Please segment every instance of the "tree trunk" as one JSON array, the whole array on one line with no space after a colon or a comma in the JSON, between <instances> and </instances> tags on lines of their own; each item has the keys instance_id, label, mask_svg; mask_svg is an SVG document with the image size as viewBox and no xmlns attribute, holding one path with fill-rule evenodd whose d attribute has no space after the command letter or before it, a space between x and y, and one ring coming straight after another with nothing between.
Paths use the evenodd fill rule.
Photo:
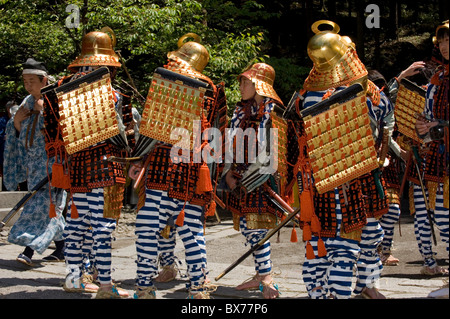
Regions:
<instances>
[{"instance_id":1,"label":"tree trunk","mask_svg":"<svg viewBox=\"0 0 450 319\"><path fill-rule=\"evenodd\" d=\"M393 39L398 39L398 1L394 0L389 3L389 30L387 33L388 38Z\"/></svg>"},{"instance_id":2,"label":"tree trunk","mask_svg":"<svg viewBox=\"0 0 450 319\"><path fill-rule=\"evenodd\" d=\"M305 7L305 11L306 19L305 19L307 31L306 30L307 37L308 39L312 37L313 35L311 28L311 25L314 23L313 18L314 14L313 5L313 0L306 0L305 2L306 6Z\"/></svg>"},{"instance_id":3,"label":"tree trunk","mask_svg":"<svg viewBox=\"0 0 450 319\"><path fill-rule=\"evenodd\" d=\"M380 57L381 55L380 44L381 46L380 37L380 29L372 29L374 30L375 44L374 54L375 62L375 67L378 71L380 69L381 65Z\"/></svg>"},{"instance_id":4,"label":"tree trunk","mask_svg":"<svg viewBox=\"0 0 450 319\"><path fill-rule=\"evenodd\" d=\"M328 0L327 2L328 12L328 16L330 20L335 21L336 19L336 1L334 0Z\"/></svg>"},{"instance_id":5,"label":"tree trunk","mask_svg":"<svg viewBox=\"0 0 450 319\"><path fill-rule=\"evenodd\" d=\"M450 11L449 1L447 0L440 0L438 1L439 9L439 16L440 22L442 22L449 19L449 9Z\"/></svg>"}]
</instances>

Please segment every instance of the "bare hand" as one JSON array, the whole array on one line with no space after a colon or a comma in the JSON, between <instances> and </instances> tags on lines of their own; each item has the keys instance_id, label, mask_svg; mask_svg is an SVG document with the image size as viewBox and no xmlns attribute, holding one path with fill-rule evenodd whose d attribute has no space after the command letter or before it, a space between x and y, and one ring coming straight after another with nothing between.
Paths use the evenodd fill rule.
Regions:
<instances>
[{"instance_id":1,"label":"bare hand","mask_svg":"<svg viewBox=\"0 0 450 319\"><path fill-rule=\"evenodd\" d=\"M127 131L132 130L137 123L137 121L133 119L127 126L125 130Z\"/></svg>"},{"instance_id":2,"label":"bare hand","mask_svg":"<svg viewBox=\"0 0 450 319\"><path fill-rule=\"evenodd\" d=\"M403 78L409 77L415 75L419 73L421 69L425 68L425 62L421 61L416 61L403 71L401 73L398 78L398 82L399 81Z\"/></svg>"},{"instance_id":3,"label":"bare hand","mask_svg":"<svg viewBox=\"0 0 450 319\"><path fill-rule=\"evenodd\" d=\"M44 101L41 97L41 99L36 100L34 106L34 110L37 111L43 111L44 109Z\"/></svg>"},{"instance_id":4,"label":"bare hand","mask_svg":"<svg viewBox=\"0 0 450 319\"><path fill-rule=\"evenodd\" d=\"M430 129L431 128L438 125L440 123L436 121L434 122L428 122L420 120L417 120L416 123L416 129L419 135L424 135L428 133Z\"/></svg>"},{"instance_id":5,"label":"bare hand","mask_svg":"<svg viewBox=\"0 0 450 319\"><path fill-rule=\"evenodd\" d=\"M401 148L400 155L401 159L405 162L407 162L409 157L409 153L406 151L402 149Z\"/></svg>"},{"instance_id":6,"label":"bare hand","mask_svg":"<svg viewBox=\"0 0 450 319\"><path fill-rule=\"evenodd\" d=\"M23 107L22 107L20 108L19 108L14 117L14 125L16 129L16 130L20 132L21 128L21 123L31 115L31 112L27 109Z\"/></svg>"},{"instance_id":7,"label":"bare hand","mask_svg":"<svg viewBox=\"0 0 450 319\"><path fill-rule=\"evenodd\" d=\"M128 171L128 175L131 179L136 180L139 175L140 171L142 170L143 164L142 162L138 162L136 163L132 163Z\"/></svg>"}]
</instances>

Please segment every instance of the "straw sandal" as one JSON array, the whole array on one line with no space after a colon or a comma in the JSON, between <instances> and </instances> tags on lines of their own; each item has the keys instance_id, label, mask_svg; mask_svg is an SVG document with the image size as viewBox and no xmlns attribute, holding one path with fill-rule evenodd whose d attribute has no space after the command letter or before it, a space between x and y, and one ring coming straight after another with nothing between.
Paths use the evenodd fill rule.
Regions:
<instances>
[{"instance_id":1,"label":"straw sandal","mask_svg":"<svg viewBox=\"0 0 450 319\"><path fill-rule=\"evenodd\" d=\"M190 287L187 299L211 299L210 294L211 293L216 291L217 290L217 286L209 283L203 283L205 284L195 287Z\"/></svg>"},{"instance_id":2,"label":"straw sandal","mask_svg":"<svg viewBox=\"0 0 450 319\"><path fill-rule=\"evenodd\" d=\"M234 289L239 290L248 290L246 291L255 290L260 290L263 294L264 299L273 299L277 298L280 294L278 287L278 285L274 284L273 280L266 282L262 280L263 276L257 274L252 277L248 279Z\"/></svg>"},{"instance_id":3,"label":"straw sandal","mask_svg":"<svg viewBox=\"0 0 450 319\"><path fill-rule=\"evenodd\" d=\"M170 265L165 265L159 274L154 280L154 281L164 283L172 281L176 278L177 274L177 270L174 264Z\"/></svg>"},{"instance_id":4,"label":"straw sandal","mask_svg":"<svg viewBox=\"0 0 450 319\"><path fill-rule=\"evenodd\" d=\"M67 279L69 275L67 276L63 286L63 289L67 292L74 293L72 292L81 293L95 293L98 291L99 287L95 284L93 282L92 276L88 274L83 274L80 281L80 279L75 280L71 280L69 286L68 283L68 279Z\"/></svg>"},{"instance_id":5,"label":"straw sandal","mask_svg":"<svg viewBox=\"0 0 450 319\"><path fill-rule=\"evenodd\" d=\"M137 286L136 289L134 296L134 299L156 299L156 287L152 286L146 287L141 287Z\"/></svg>"},{"instance_id":6,"label":"straw sandal","mask_svg":"<svg viewBox=\"0 0 450 319\"><path fill-rule=\"evenodd\" d=\"M264 299L274 299L278 298L281 293L279 291L278 285L273 282L273 280L269 281L271 282L266 282L262 281L260 282L259 289L263 294Z\"/></svg>"},{"instance_id":7,"label":"straw sandal","mask_svg":"<svg viewBox=\"0 0 450 319\"><path fill-rule=\"evenodd\" d=\"M369 288L365 287L361 293L361 296L366 299L386 299L386 297L384 295L379 292L377 288Z\"/></svg>"},{"instance_id":8,"label":"straw sandal","mask_svg":"<svg viewBox=\"0 0 450 319\"><path fill-rule=\"evenodd\" d=\"M99 286L95 284L93 280L93 276L85 273L85 274L82 275L81 281L82 283L82 287L84 288L84 292L91 293L95 293L98 291L99 287Z\"/></svg>"},{"instance_id":9,"label":"straw sandal","mask_svg":"<svg viewBox=\"0 0 450 319\"><path fill-rule=\"evenodd\" d=\"M449 273L448 269L438 266L431 267L427 266L423 266L425 267L422 267L421 272L422 275L433 276L441 276L448 275Z\"/></svg>"},{"instance_id":10,"label":"straw sandal","mask_svg":"<svg viewBox=\"0 0 450 319\"><path fill-rule=\"evenodd\" d=\"M117 287L113 284L112 285L104 287L100 287L98 290L95 298L98 299L115 299L126 298L130 295L126 291L122 289Z\"/></svg>"}]
</instances>

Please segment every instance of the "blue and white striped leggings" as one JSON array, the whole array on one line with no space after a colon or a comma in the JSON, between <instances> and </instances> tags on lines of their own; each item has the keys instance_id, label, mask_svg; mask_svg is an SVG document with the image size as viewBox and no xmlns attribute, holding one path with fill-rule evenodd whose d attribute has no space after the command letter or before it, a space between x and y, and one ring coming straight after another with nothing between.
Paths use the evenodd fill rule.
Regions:
<instances>
[{"instance_id":1,"label":"blue and white striped leggings","mask_svg":"<svg viewBox=\"0 0 450 319\"><path fill-rule=\"evenodd\" d=\"M327 250L327 256L319 258L317 249L318 237L313 236L310 242L313 248L316 259L307 259L306 256L303 264L302 275L308 294L311 299L325 299L331 296L337 299L347 299L351 297L352 291L353 268L357 260L360 249L358 241L347 239L340 237L340 232L342 216L341 207L339 199L339 194L337 190L335 191L337 226L337 233L335 238L323 238L324 243Z\"/></svg>"},{"instance_id":2,"label":"blue and white striped leggings","mask_svg":"<svg viewBox=\"0 0 450 319\"><path fill-rule=\"evenodd\" d=\"M136 219L136 231L137 239L136 243L137 257L137 273L136 284L141 287L153 286L153 278L157 276L158 265L157 265L160 241L161 237L160 232L167 224L169 218L176 220L184 205L184 201L177 200L169 197L166 191L146 189L146 204L138 213ZM202 216L203 212L202 207L186 203L184 209L185 215L183 227L175 226L180 237L183 242L185 250L185 259L187 267L187 271L190 282L187 284L187 288L198 287L204 283L207 273L206 249L203 231Z\"/></svg>"},{"instance_id":3,"label":"blue and white striped leggings","mask_svg":"<svg viewBox=\"0 0 450 319\"><path fill-rule=\"evenodd\" d=\"M415 213L414 224L415 234L418 245L419 251L424 260L424 266L433 267L437 265L432 245L432 237L430 225L427 215L427 212L422 191L420 185L414 185L414 197ZM443 189L442 184L440 184L436 196L436 202L433 217L433 224L437 233L438 231L442 242L446 244L447 257L448 259L449 245L449 209L443 207ZM428 198L428 192L426 189L426 195Z\"/></svg>"},{"instance_id":4,"label":"blue and white striped leggings","mask_svg":"<svg viewBox=\"0 0 450 319\"><path fill-rule=\"evenodd\" d=\"M399 204L389 204L389 209L387 213L382 216L380 220L380 224L384 232L384 236L381 245L381 249L383 254L391 254L392 243L393 241L395 224L399 221L401 211Z\"/></svg>"},{"instance_id":5,"label":"blue and white striped leggings","mask_svg":"<svg viewBox=\"0 0 450 319\"><path fill-rule=\"evenodd\" d=\"M270 274L272 270L271 251L270 241L266 241L262 246L253 253L254 263L256 272L260 275L266 275ZM241 233L245 236L247 243L251 245L252 247L258 243L262 238L264 238L268 231L267 229L248 229L246 219L243 215L240 219L240 229Z\"/></svg>"},{"instance_id":6,"label":"blue and white striped leggings","mask_svg":"<svg viewBox=\"0 0 450 319\"><path fill-rule=\"evenodd\" d=\"M112 233L116 226L116 219L103 218L103 209L104 205L103 188L98 188L89 193L75 193L73 196L73 202L77 209L79 217L75 219L70 218L70 209L68 209L69 217L66 222L66 227L64 231L65 243L65 252L66 266L68 271L76 276L85 269L86 257L92 246L92 251L91 256L96 260L92 261L95 265L98 272L98 279L101 284L111 284L111 251Z\"/></svg>"},{"instance_id":7,"label":"blue and white striped leggings","mask_svg":"<svg viewBox=\"0 0 450 319\"><path fill-rule=\"evenodd\" d=\"M362 292L365 287L370 288L375 288L381 275L383 267L380 257L377 251L377 249L383 238L383 230L380 225L379 221L375 218L367 218L367 224L362 228L361 240L359 244L360 250L360 254L357 263L357 277L356 286L354 292L358 294Z\"/></svg>"},{"instance_id":8,"label":"blue and white striped leggings","mask_svg":"<svg viewBox=\"0 0 450 319\"><path fill-rule=\"evenodd\" d=\"M159 237L159 262L161 267L172 265L174 264L176 259L175 256L175 252L174 254L176 243L176 231L172 226L170 230L169 237L167 238Z\"/></svg>"},{"instance_id":9,"label":"blue and white striped leggings","mask_svg":"<svg viewBox=\"0 0 450 319\"><path fill-rule=\"evenodd\" d=\"M328 254L324 257L312 259L305 259L302 272L303 278L308 294L311 299L326 299L329 295L337 299L347 299L351 297L352 291L352 287L353 269L358 257L359 249L359 245L357 241L338 237L333 238L323 238ZM319 238L314 236L310 241L316 257L318 255L317 242Z\"/></svg>"}]
</instances>

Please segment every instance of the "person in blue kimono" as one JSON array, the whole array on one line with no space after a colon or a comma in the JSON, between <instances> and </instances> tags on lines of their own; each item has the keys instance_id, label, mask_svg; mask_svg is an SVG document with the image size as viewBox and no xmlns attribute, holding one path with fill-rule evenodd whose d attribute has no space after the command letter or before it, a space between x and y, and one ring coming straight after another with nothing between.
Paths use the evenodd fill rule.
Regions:
<instances>
[{"instance_id":1,"label":"person in blue kimono","mask_svg":"<svg viewBox=\"0 0 450 319\"><path fill-rule=\"evenodd\" d=\"M25 88L29 94L23 101L11 120L7 122L4 158L4 185L9 190L16 190L19 183L27 181L30 191L51 173L51 167L54 159L48 159L45 147L45 137L43 131L44 124L43 113L43 101L40 89L47 85L49 76L43 63L30 58L23 65L23 79ZM63 251L64 243L62 235L65 225L65 221L62 213L66 202L66 192L61 189L51 188L47 182L24 206L22 213L11 229L8 238L8 242L26 247L16 260L32 267L32 259L34 252L41 254L47 249L51 242L55 241L56 249L52 254L43 259L57 261L64 259ZM50 204L55 204L55 210L51 213Z\"/></svg>"}]
</instances>

